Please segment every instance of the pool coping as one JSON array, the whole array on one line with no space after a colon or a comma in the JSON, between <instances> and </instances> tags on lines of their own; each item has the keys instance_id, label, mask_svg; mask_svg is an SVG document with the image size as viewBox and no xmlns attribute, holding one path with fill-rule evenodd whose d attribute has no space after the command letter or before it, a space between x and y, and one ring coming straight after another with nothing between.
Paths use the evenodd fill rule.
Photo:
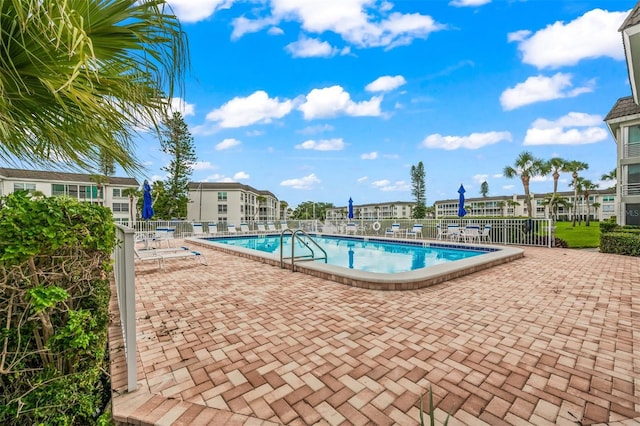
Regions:
<instances>
[{"instance_id":1,"label":"pool coping","mask_svg":"<svg viewBox=\"0 0 640 426\"><path fill-rule=\"evenodd\" d=\"M366 289L387 291L412 290L427 287L470 274L524 257L524 250L520 248L495 245L488 245L454 242L448 242L440 240L418 240L425 246L456 248L468 248L474 250L485 248L490 250L485 254L412 271L390 274L368 272L312 261L299 261L295 263L295 271L347 285ZM249 259L276 266L281 267L280 255L218 243L205 239L208 237L187 237L185 241ZM412 240L399 238L359 237L348 236L348 239L406 243L417 244ZM317 236L346 237L340 234L317 233ZM245 236L262 236L266 234L253 234L233 235L234 238ZM291 262L285 262L283 266L287 269L293 270ZM267 234L268 237L280 234Z\"/></svg>"}]
</instances>

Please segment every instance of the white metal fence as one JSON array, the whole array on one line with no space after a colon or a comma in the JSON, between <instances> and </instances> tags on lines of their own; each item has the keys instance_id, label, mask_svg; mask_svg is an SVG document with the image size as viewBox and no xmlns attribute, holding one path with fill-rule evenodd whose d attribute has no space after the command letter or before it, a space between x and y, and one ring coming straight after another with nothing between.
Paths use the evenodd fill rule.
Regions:
<instances>
[{"instance_id":1,"label":"white metal fence","mask_svg":"<svg viewBox=\"0 0 640 426\"><path fill-rule=\"evenodd\" d=\"M393 223L400 223L400 228L406 230L412 228L414 224L422 224L422 238L436 240L438 235L437 224L446 229L448 224L457 224L462 227L469 226L479 226L482 230L486 224L491 226L490 235L492 243L506 245L519 245L553 247L554 241L553 229L551 220L538 218L531 219L523 218L494 219L488 218L478 219L470 218L452 219L426 219L414 220L410 219L352 220L324 221L314 220L286 220L286 227L293 229L302 229L309 232L338 233L344 233L346 224L350 222L357 224L357 235L370 236L385 236L385 230L390 228ZM210 224L216 223L217 234L223 235L227 233L227 223L207 221L136 221L132 227L135 231L150 233L158 229L171 229L176 239L194 235L193 224L202 225L202 230L205 234L209 233ZM245 222L251 231L258 232L258 224L265 222L255 221ZM277 229L281 229L281 222L276 221ZM240 230L240 223L235 223L235 229ZM120 224L129 225L125 221Z\"/></svg>"}]
</instances>

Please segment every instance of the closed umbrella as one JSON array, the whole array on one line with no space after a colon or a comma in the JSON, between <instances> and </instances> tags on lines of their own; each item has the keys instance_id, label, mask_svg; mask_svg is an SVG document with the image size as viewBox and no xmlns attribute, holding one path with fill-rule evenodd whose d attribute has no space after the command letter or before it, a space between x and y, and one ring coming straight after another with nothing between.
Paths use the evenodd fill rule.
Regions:
<instances>
[{"instance_id":1,"label":"closed umbrella","mask_svg":"<svg viewBox=\"0 0 640 426\"><path fill-rule=\"evenodd\" d=\"M464 207L465 200L464 193L466 192L462 184L461 184L459 190L458 188L459 197L459 201L458 216L461 217L465 216L467 212L466 211Z\"/></svg>"},{"instance_id":2,"label":"closed umbrella","mask_svg":"<svg viewBox=\"0 0 640 426\"><path fill-rule=\"evenodd\" d=\"M353 205L353 201L350 197L348 205L348 217L349 219L353 219L354 218Z\"/></svg>"},{"instance_id":3,"label":"closed umbrella","mask_svg":"<svg viewBox=\"0 0 640 426\"><path fill-rule=\"evenodd\" d=\"M146 220L153 218L154 213L152 205L151 188L147 180L145 180L143 186L143 203L141 217Z\"/></svg>"}]
</instances>

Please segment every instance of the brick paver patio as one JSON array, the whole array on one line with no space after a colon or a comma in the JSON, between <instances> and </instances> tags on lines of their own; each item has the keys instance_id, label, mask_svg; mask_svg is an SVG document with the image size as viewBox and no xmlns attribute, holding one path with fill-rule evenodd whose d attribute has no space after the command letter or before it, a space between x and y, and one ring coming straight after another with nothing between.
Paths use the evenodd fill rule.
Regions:
<instances>
[{"instance_id":1,"label":"brick paver patio","mask_svg":"<svg viewBox=\"0 0 640 426\"><path fill-rule=\"evenodd\" d=\"M550 424L571 425L609 424L640 425L640 259L578 250L527 248L523 259L425 289L399 292L381 292L354 288L199 247L208 258L209 266L199 266L188 260L173 260L163 272L152 263L136 265L139 390L131 393L122 392L125 386L121 338L116 317L111 332L114 417L118 422L147 425L265 424L343 424L410 425L419 423L419 398L432 387L439 423L451 412L450 425Z\"/></svg>"}]
</instances>

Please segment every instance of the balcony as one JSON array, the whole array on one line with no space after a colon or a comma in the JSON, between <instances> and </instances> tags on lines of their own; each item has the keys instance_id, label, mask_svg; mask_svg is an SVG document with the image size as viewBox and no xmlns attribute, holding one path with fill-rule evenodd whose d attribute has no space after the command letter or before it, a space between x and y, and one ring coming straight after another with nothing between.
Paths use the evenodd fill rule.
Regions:
<instances>
[{"instance_id":1,"label":"balcony","mask_svg":"<svg viewBox=\"0 0 640 426\"><path fill-rule=\"evenodd\" d=\"M632 183L628 184L622 184L621 186L622 192L622 196L631 196L640 195L640 183Z\"/></svg>"}]
</instances>

